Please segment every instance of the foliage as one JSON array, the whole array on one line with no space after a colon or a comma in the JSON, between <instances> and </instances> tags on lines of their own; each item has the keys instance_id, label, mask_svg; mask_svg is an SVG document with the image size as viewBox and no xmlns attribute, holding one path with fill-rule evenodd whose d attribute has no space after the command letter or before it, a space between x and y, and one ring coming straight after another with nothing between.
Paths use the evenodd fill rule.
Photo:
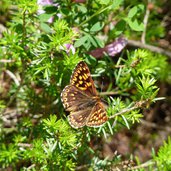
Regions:
<instances>
[{"instance_id":1,"label":"foliage","mask_svg":"<svg viewBox=\"0 0 171 171\"><path fill-rule=\"evenodd\" d=\"M139 102L145 103L145 108L157 99L156 98L159 89L157 85L157 81L167 81L168 75L163 68L169 67L165 56L153 53L149 51L140 49L128 51L113 59L107 54L98 60L89 54L88 52L98 47L102 47L121 35L130 35L133 33L138 37L139 32L143 31L143 22L142 22L145 5L139 3L125 6L122 0L113 1L109 0L88 1L88 3L78 3L70 1L56 1L52 5L42 6L44 13L39 14L40 7L35 0L33 1L19 0L15 2L9 1L3 1L6 9L10 11L10 18L7 24L7 30L3 32L3 36L0 41L0 58L11 61L6 63L1 64L1 71L6 75L4 78L7 85L0 88L0 92L2 96L0 100L1 122L0 137L0 169L12 168L14 170L73 170L84 167L91 170L110 169L116 168L122 160L118 153L110 160L102 154L102 145L105 141L109 141L113 134L124 127L130 128L134 123L138 123L143 116L141 109L144 105L138 106ZM109 117L107 123L97 128L92 128L72 129L68 123L60 98L60 94L63 88L68 84L72 71L77 63L82 60L85 60L89 66L98 90L101 88L97 81L104 77L108 83L102 91L111 92L117 92L117 97L114 96L104 97L108 104L107 112ZM104 28L111 25L109 24L114 21L118 24L112 25L106 40L100 39L101 35L105 35ZM164 164L161 156L167 145L165 144L160 150L156 159L160 163ZM72 46L75 50L67 49L68 45ZM13 111L9 112L12 107ZM113 16L111 20L109 16Z\"/></svg>"},{"instance_id":2,"label":"foliage","mask_svg":"<svg viewBox=\"0 0 171 171\"><path fill-rule=\"evenodd\" d=\"M156 161L158 166L160 170L166 171L171 170L171 139L169 136L167 142L165 141L163 145L164 146L161 146L157 154L157 156L154 156L154 160Z\"/></svg>"}]
</instances>

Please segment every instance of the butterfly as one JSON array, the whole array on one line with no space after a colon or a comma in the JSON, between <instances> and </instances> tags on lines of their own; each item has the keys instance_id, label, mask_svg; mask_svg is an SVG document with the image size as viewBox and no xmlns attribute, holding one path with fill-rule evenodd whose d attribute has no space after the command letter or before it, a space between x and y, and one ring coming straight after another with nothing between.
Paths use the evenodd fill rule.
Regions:
<instances>
[{"instance_id":1,"label":"butterfly","mask_svg":"<svg viewBox=\"0 0 171 171\"><path fill-rule=\"evenodd\" d=\"M80 61L77 65L73 71L73 72L70 79L70 84L66 86L63 90L61 94L61 100L66 111L71 112L68 116L69 124L74 128L80 128L84 126L95 127L101 126L103 124L108 120L107 115L105 109L105 107L100 98L95 87L94 82L91 76L89 69L87 65L84 61Z\"/></svg>"}]
</instances>

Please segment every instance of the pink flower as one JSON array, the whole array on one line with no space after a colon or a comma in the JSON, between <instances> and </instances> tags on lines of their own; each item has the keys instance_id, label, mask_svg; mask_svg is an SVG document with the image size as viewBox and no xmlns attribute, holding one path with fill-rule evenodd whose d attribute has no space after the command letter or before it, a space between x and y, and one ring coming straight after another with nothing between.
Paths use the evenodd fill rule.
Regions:
<instances>
[{"instance_id":1,"label":"pink flower","mask_svg":"<svg viewBox=\"0 0 171 171\"><path fill-rule=\"evenodd\" d=\"M65 46L67 50L66 50L68 54L71 50L72 54L75 54L75 49L73 45L71 44L64 44L64 46Z\"/></svg>"},{"instance_id":2,"label":"pink flower","mask_svg":"<svg viewBox=\"0 0 171 171\"><path fill-rule=\"evenodd\" d=\"M44 7L42 6L46 6L50 5L58 7L59 6L58 3L54 4L53 1L54 0L38 0L37 3L39 7L38 13L39 15L45 13L45 10L41 9ZM49 23L53 23L54 17L53 16L49 18L47 22ZM58 17L61 18L61 14L57 14Z\"/></svg>"},{"instance_id":3,"label":"pink flower","mask_svg":"<svg viewBox=\"0 0 171 171\"><path fill-rule=\"evenodd\" d=\"M73 45L71 44L64 44L64 46L61 46L60 49L65 51L69 54L71 51L73 55L74 53L75 55L75 49Z\"/></svg>"},{"instance_id":4,"label":"pink flower","mask_svg":"<svg viewBox=\"0 0 171 171\"><path fill-rule=\"evenodd\" d=\"M45 6L48 5L53 5L53 0L38 0L37 3L39 5Z\"/></svg>"},{"instance_id":5,"label":"pink flower","mask_svg":"<svg viewBox=\"0 0 171 171\"><path fill-rule=\"evenodd\" d=\"M106 46L105 47L106 53L110 56L114 56L119 53L124 49L127 44L127 40L122 37L118 38L117 40L110 44Z\"/></svg>"},{"instance_id":6,"label":"pink flower","mask_svg":"<svg viewBox=\"0 0 171 171\"><path fill-rule=\"evenodd\" d=\"M105 52L106 53L108 54L108 55L113 57L114 56L119 53L124 49L127 44L127 40L125 38L121 37L117 39L112 43L107 45L103 48L98 48L89 52L89 54L97 58L99 58L103 56Z\"/></svg>"}]
</instances>

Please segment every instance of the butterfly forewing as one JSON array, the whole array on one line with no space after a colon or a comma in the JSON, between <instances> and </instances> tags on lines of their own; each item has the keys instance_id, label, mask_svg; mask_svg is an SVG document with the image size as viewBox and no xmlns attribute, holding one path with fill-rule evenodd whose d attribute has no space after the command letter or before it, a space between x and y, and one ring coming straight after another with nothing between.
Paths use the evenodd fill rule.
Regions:
<instances>
[{"instance_id":1,"label":"butterfly forewing","mask_svg":"<svg viewBox=\"0 0 171 171\"><path fill-rule=\"evenodd\" d=\"M72 75L70 80L70 84L73 85L90 96L96 96L97 94L96 88L95 87L94 82L90 74L89 68L88 67L85 62L81 61L82 62L79 62L74 70L73 74Z\"/></svg>"},{"instance_id":2,"label":"butterfly forewing","mask_svg":"<svg viewBox=\"0 0 171 171\"><path fill-rule=\"evenodd\" d=\"M104 106L100 99L100 98L97 93L94 83L91 77L89 69L85 62L81 61L82 62L79 62L74 70L70 80L70 85L66 86L63 90L61 94L61 99L63 103L65 109L71 113L68 117L69 122L72 127L76 128L80 128L86 125L94 127L99 126L106 122L107 121L107 117L106 112L104 108Z\"/></svg>"},{"instance_id":3,"label":"butterfly forewing","mask_svg":"<svg viewBox=\"0 0 171 171\"><path fill-rule=\"evenodd\" d=\"M69 85L65 87L61 94L61 98L63 103L64 108L68 111L71 112L83 110L87 107L89 106L93 106L96 102L96 100L92 98L88 98L90 97L88 96L83 92L74 86L73 85Z\"/></svg>"}]
</instances>

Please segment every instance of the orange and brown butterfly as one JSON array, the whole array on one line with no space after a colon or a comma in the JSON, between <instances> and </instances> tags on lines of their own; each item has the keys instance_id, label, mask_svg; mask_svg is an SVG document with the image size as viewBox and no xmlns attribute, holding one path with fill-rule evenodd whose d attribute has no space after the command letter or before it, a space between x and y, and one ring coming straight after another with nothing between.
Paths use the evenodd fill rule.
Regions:
<instances>
[{"instance_id":1,"label":"orange and brown butterfly","mask_svg":"<svg viewBox=\"0 0 171 171\"><path fill-rule=\"evenodd\" d=\"M88 68L87 64L83 61L82 61L77 64L71 76L70 83L70 84L66 86L63 90L61 94L61 99L64 107L66 111L70 112L68 118L70 125L74 128L80 128L84 126L95 127L101 126L103 124L108 120L104 105L101 100L99 96L95 87L94 82L90 74L89 68Z\"/></svg>"}]
</instances>

